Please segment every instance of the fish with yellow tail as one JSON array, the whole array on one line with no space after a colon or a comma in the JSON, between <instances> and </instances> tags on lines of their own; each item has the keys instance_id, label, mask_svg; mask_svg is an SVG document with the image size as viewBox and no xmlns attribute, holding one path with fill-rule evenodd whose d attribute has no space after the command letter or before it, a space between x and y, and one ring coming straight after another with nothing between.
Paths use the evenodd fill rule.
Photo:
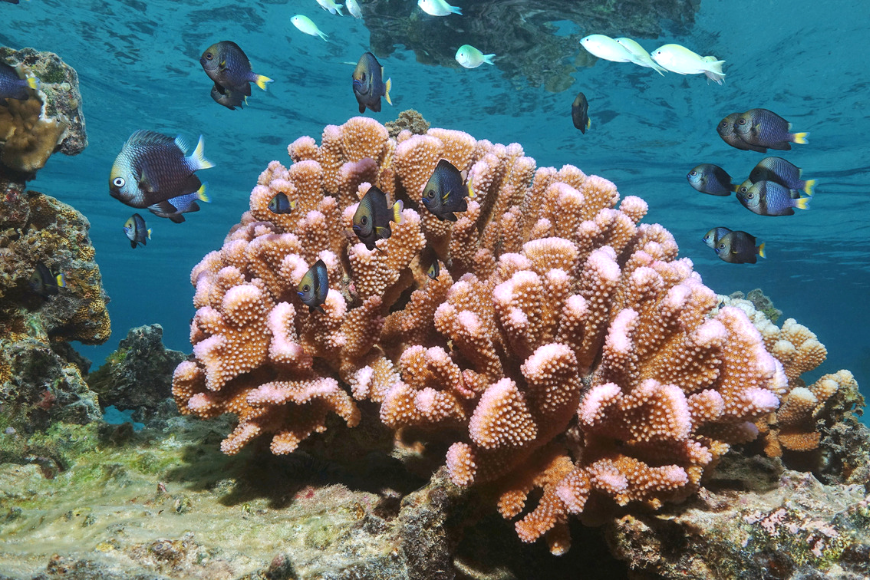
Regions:
<instances>
[{"instance_id":1,"label":"fish with yellow tail","mask_svg":"<svg viewBox=\"0 0 870 580\"><path fill-rule=\"evenodd\" d=\"M790 123L772 111L761 108L755 108L747 111L737 116L734 126L735 132L743 142L758 147L780 150L791 150L791 143L806 144L809 132L792 133Z\"/></svg>"},{"instance_id":2,"label":"fish with yellow tail","mask_svg":"<svg viewBox=\"0 0 870 580\"><path fill-rule=\"evenodd\" d=\"M383 80L383 68L371 52L365 52L360 58L352 75L352 82L353 92L358 102L360 113L364 113L367 107L375 112L381 112L381 97L385 98L388 103L392 105L390 96L391 84L391 79L387 79L385 84Z\"/></svg>"},{"instance_id":3,"label":"fish with yellow tail","mask_svg":"<svg viewBox=\"0 0 870 580\"><path fill-rule=\"evenodd\" d=\"M313 36L318 36L325 41L328 41L328 35L322 32L311 19L303 15L296 15L291 18L291 22L297 29L306 34Z\"/></svg>"},{"instance_id":4,"label":"fish with yellow tail","mask_svg":"<svg viewBox=\"0 0 870 580\"><path fill-rule=\"evenodd\" d=\"M455 222L459 218L455 217L455 212L465 212L467 208L466 197L474 197L473 187L469 179L469 184L465 184L466 173L460 171L445 159L440 159L432 175L423 189L422 202L425 207L441 221L447 220Z\"/></svg>"},{"instance_id":5,"label":"fish with yellow tail","mask_svg":"<svg viewBox=\"0 0 870 580\"><path fill-rule=\"evenodd\" d=\"M201 135L195 149L190 156L186 156L187 145L181 137L173 138L156 132L139 130L133 133L122 148L111 169L109 179L109 194L126 205L136 208L147 208L158 217L166 217L177 223L185 221L181 214L200 210L197 201L208 201L207 188L194 173L199 170L211 168L213 164L204 157L204 143Z\"/></svg>"},{"instance_id":6,"label":"fish with yellow tail","mask_svg":"<svg viewBox=\"0 0 870 580\"><path fill-rule=\"evenodd\" d=\"M302 278L299 284L297 293L303 303L309 308L309 312L316 310L322 313L325 313L322 305L325 301L329 291L327 269L323 261L318 259Z\"/></svg>"},{"instance_id":7,"label":"fish with yellow tail","mask_svg":"<svg viewBox=\"0 0 870 580\"><path fill-rule=\"evenodd\" d=\"M38 262L34 271L28 280L28 284L31 290L36 294L44 298L58 294L60 288L66 287L65 275L61 272L54 274L42 262Z\"/></svg>"},{"instance_id":8,"label":"fish with yellow tail","mask_svg":"<svg viewBox=\"0 0 870 580\"><path fill-rule=\"evenodd\" d=\"M703 57L687 48L677 44L666 44L653 51L651 57L658 65L672 72L683 75L704 74L720 83L725 76L721 66L726 62L712 57Z\"/></svg>"},{"instance_id":9,"label":"fish with yellow tail","mask_svg":"<svg viewBox=\"0 0 870 580\"><path fill-rule=\"evenodd\" d=\"M132 248L136 248L140 244L144 246L147 245L147 240L151 240L151 229L147 227L144 219L139 213L134 213L125 223L123 228L126 236L130 242Z\"/></svg>"},{"instance_id":10,"label":"fish with yellow tail","mask_svg":"<svg viewBox=\"0 0 870 580\"><path fill-rule=\"evenodd\" d=\"M29 98L31 90L39 89L39 84L36 78L30 75L23 79L19 77L19 73L11 66L0 61L0 100L7 98L18 100L25 100Z\"/></svg>"},{"instance_id":11,"label":"fish with yellow tail","mask_svg":"<svg viewBox=\"0 0 870 580\"><path fill-rule=\"evenodd\" d=\"M360 241L370 250L376 249L375 242L380 239L388 239L391 235L390 221L402 224L403 203L400 199L390 206L386 194L375 186L371 186L359 203L352 220L354 232Z\"/></svg>"},{"instance_id":12,"label":"fish with yellow tail","mask_svg":"<svg viewBox=\"0 0 870 580\"><path fill-rule=\"evenodd\" d=\"M809 196L813 196L813 189L816 184L816 180L801 180L802 169L782 158L778 157L768 157L763 159L755 166L749 176L749 180L753 183L764 180L773 181L793 190L800 190Z\"/></svg>"},{"instance_id":13,"label":"fish with yellow tail","mask_svg":"<svg viewBox=\"0 0 870 580\"><path fill-rule=\"evenodd\" d=\"M270 78L253 72L250 61L239 45L232 41L220 41L207 48L203 53L200 59L201 65L210 79L220 86L232 92L237 92L247 96L251 95L250 82L255 83L261 90L266 90L267 84L273 82Z\"/></svg>"},{"instance_id":14,"label":"fish with yellow tail","mask_svg":"<svg viewBox=\"0 0 870 580\"><path fill-rule=\"evenodd\" d=\"M809 209L810 197L800 197L800 193L796 190L791 190L777 183L770 181L759 181L748 188L745 192L739 187L736 196L742 205L754 213L765 216L785 216L794 214L794 208L803 209Z\"/></svg>"},{"instance_id":15,"label":"fish with yellow tail","mask_svg":"<svg viewBox=\"0 0 870 580\"><path fill-rule=\"evenodd\" d=\"M267 207L272 213L281 215L292 213L296 206L296 202L289 200L285 193L279 192L271 199Z\"/></svg>"},{"instance_id":16,"label":"fish with yellow tail","mask_svg":"<svg viewBox=\"0 0 870 580\"><path fill-rule=\"evenodd\" d=\"M767 148L758 146L744 142L735 130L735 124L740 113L731 113L722 119L717 126L717 132L722 139L731 146L741 150L750 150L763 153L767 153Z\"/></svg>"},{"instance_id":17,"label":"fish with yellow tail","mask_svg":"<svg viewBox=\"0 0 870 580\"><path fill-rule=\"evenodd\" d=\"M756 246L757 238L744 231L733 231L726 234L718 240L714 249L718 257L722 260L729 263L742 264L749 263L754 265L757 261L757 255L765 259L765 242Z\"/></svg>"}]
</instances>

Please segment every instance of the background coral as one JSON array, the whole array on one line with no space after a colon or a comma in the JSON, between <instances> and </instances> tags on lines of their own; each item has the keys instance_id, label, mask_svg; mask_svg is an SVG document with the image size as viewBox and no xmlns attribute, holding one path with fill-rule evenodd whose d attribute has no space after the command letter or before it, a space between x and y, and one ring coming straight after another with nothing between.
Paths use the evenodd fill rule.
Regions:
<instances>
[{"instance_id":1,"label":"background coral","mask_svg":"<svg viewBox=\"0 0 870 580\"><path fill-rule=\"evenodd\" d=\"M288 453L313 432L325 430L327 413L337 413L352 427L361 419L358 407L341 387L348 384L355 398L380 402L380 419L392 429L453 434L445 463L455 484L489 483L499 492L499 512L509 520L526 513L515 526L521 539L530 542L546 534L552 552L563 553L570 544L567 516L592 513L610 503L641 502L655 508L668 500L680 500L696 490L704 473L733 443L751 440L758 434L751 421L776 409L788 383L781 364L767 353L760 334L740 309L724 308L713 317L716 295L702 284L686 259L678 260L676 242L661 225L638 225L648 206L637 197L621 199L613 184L572 167L537 169L518 144L496 145L454 130L434 129L393 140L378 122L357 116L341 126L326 126L320 147L308 136L290 144L291 167L271 162L251 194L250 209L228 235L221 250L209 253L192 271L197 311L190 328L195 360L180 364L175 373L172 391L182 412L207 418L232 411L240 421L221 447L231 454L260 434L271 434L273 453ZM467 171L476 193L456 223L440 221L421 207L422 190L439 158ZM349 234L350 219L370 183L406 203L402 222L371 251ZM300 279L317 258L327 265L330 288L322 313L307 311L294 291ZM267 205L279 191L297 204L291 214L273 215ZM435 258L445 266L433 281L424 273ZM544 493L533 510L526 506L527 496L537 487Z\"/></svg>"}]
</instances>

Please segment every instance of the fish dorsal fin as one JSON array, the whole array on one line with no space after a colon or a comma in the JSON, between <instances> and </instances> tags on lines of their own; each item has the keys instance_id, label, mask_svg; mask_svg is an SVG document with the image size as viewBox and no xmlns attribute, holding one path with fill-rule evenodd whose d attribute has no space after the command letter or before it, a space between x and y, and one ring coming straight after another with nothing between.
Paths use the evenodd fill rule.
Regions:
<instances>
[{"instance_id":1,"label":"fish dorsal fin","mask_svg":"<svg viewBox=\"0 0 870 580\"><path fill-rule=\"evenodd\" d=\"M167 145L174 143L175 139L166 135L146 130L140 130L133 133L127 143L136 144Z\"/></svg>"}]
</instances>

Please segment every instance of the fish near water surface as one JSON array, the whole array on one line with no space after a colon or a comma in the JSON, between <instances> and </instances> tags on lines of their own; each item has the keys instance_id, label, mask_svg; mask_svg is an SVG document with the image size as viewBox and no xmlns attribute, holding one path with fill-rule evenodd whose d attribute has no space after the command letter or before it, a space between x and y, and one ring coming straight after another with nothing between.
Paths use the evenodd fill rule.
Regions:
<instances>
[{"instance_id":1,"label":"fish near water surface","mask_svg":"<svg viewBox=\"0 0 870 580\"><path fill-rule=\"evenodd\" d=\"M126 236L130 242L132 248L136 248L138 244L147 245L147 240L151 239L151 229L147 228L144 218L139 213L134 213L125 223L123 228Z\"/></svg>"},{"instance_id":2,"label":"fish near water surface","mask_svg":"<svg viewBox=\"0 0 870 580\"><path fill-rule=\"evenodd\" d=\"M362 19L362 12L357 0L347 0L345 4L348 11L354 18L358 19Z\"/></svg>"},{"instance_id":3,"label":"fish near water surface","mask_svg":"<svg viewBox=\"0 0 870 580\"><path fill-rule=\"evenodd\" d=\"M624 46L615 40L605 35L597 34L593 34L582 38L580 42L584 49L598 58L614 62L631 62L634 57L630 51Z\"/></svg>"},{"instance_id":4,"label":"fish near water surface","mask_svg":"<svg viewBox=\"0 0 870 580\"><path fill-rule=\"evenodd\" d=\"M366 52L361 57L352 75L353 83L353 91L359 106L359 112L364 114L366 107L375 112L381 112L381 97L385 97L387 102L392 105L389 92L391 88L391 78L383 83L383 68L371 52Z\"/></svg>"},{"instance_id":5,"label":"fish near water surface","mask_svg":"<svg viewBox=\"0 0 870 580\"><path fill-rule=\"evenodd\" d=\"M291 22L297 29L306 34L313 36L318 36L325 41L328 41L328 35L322 32L311 19L306 16L298 14L291 18Z\"/></svg>"},{"instance_id":6,"label":"fish near water surface","mask_svg":"<svg viewBox=\"0 0 870 580\"><path fill-rule=\"evenodd\" d=\"M309 307L309 312L316 310L324 314L325 312L321 305L325 302L328 292L328 276L327 269L323 261L318 259L312 267L308 270L299 283L297 293L303 303Z\"/></svg>"},{"instance_id":7,"label":"fish near water surface","mask_svg":"<svg viewBox=\"0 0 870 580\"><path fill-rule=\"evenodd\" d=\"M753 169L749 176L749 180L754 183L762 180L773 181L790 189L797 190L801 190L808 195L812 196L816 180L801 180L802 169L782 158L778 157L768 157L763 159Z\"/></svg>"},{"instance_id":8,"label":"fish near water surface","mask_svg":"<svg viewBox=\"0 0 870 580\"><path fill-rule=\"evenodd\" d=\"M737 116L734 127L736 134L746 143L756 146L779 150L791 150L791 143L806 144L809 133L805 132L797 133L792 133L790 123L772 111L756 107Z\"/></svg>"},{"instance_id":9,"label":"fish near water surface","mask_svg":"<svg viewBox=\"0 0 870 580\"><path fill-rule=\"evenodd\" d=\"M460 8L450 5L444 0L418 0L417 4L425 13L434 16L447 16L451 14L461 15L462 13Z\"/></svg>"},{"instance_id":10,"label":"fish near water surface","mask_svg":"<svg viewBox=\"0 0 870 580\"><path fill-rule=\"evenodd\" d=\"M445 159L440 159L433 173L423 190L422 202L425 207L441 221L446 220L454 222L458 219L453 212L463 212L467 210L467 202L466 197L474 197L473 189L464 183L466 177L459 170Z\"/></svg>"},{"instance_id":11,"label":"fish near water surface","mask_svg":"<svg viewBox=\"0 0 870 580\"><path fill-rule=\"evenodd\" d=\"M642 67L651 68L663 76L665 69L653 61L649 53L638 43L631 38L621 37L614 40L625 48L631 56L631 62Z\"/></svg>"},{"instance_id":12,"label":"fish near water surface","mask_svg":"<svg viewBox=\"0 0 870 580\"><path fill-rule=\"evenodd\" d=\"M200 59L200 63L207 74L216 84L232 92L240 92L246 96L251 96L250 82L255 83L261 90L266 90L267 83L274 82L270 78L253 72L249 59L241 48L234 41L221 41L214 44L205 50Z\"/></svg>"},{"instance_id":13,"label":"fish near water surface","mask_svg":"<svg viewBox=\"0 0 870 580\"><path fill-rule=\"evenodd\" d=\"M591 121L588 116L588 102L583 92L579 92L572 104L571 113L573 125L584 134L591 126Z\"/></svg>"},{"instance_id":14,"label":"fish near water surface","mask_svg":"<svg viewBox=\"0 0 870 580\"><path fill-rule=\"evenodd\" d=\"M403 204L401 200L390 206L386 194L375 186L371 186L359 203L352 220L354 232L360 241L370 250L376 249L375 242L380 239L388 239L391 235L390 221L398 224L402 223L402 216Z\"/></svg>"},{"instance_id":15,"label":"fish near water surface","mask_svg":"<svg viewBox=\"0 0 870 580\"><path fill-rule=\"evenodd\" d=\"M700 164L692 169L687 175L687 179L692 187L698 191L706 194L718 196L729 196L732 192L737 190L737 186L732 183L732 178L725 170L718 166L713 164Z\"/></svg>"},{"instance_id":16,"label":"fish near water surface","mask_svg":"<svg viewBox=\"0 0 870 580\"><path fill-rule=\"evenodd\" d=\"M726 62L712 57L703 57L687 48L677 44L666 44L653 51L651 57L656 63L669 71L684 75L703 74L721 84L721 80L726 76L721 67Z\"/></svg>"},{"instance_id":17,"label":"fish near water surface","mask_svg":"<svg viewBox=\"0 0 870 580\"><path fill-rule=\"evenodd\" d=\"M334 3L334 0L317 0L317 3L325 10L334 15L337 14L340 16L343 16L342 11L342 5Z\"/></svg>"},{"instance_id":18,"label":"fish near water surface","mask_svg":"<svg viewBox=\"0 0 870 580\"><path fill-rule=\"evenodd\" d=\"M765 243L756 246L757 239L750 234L744 231L732 231L719 239L715 247L715 251L718 257L722 260L729 263L743 264L747 263L754 264L757 262L757 256L766 257L765 252Z\"/></svg>"},{"instance_id":19,"label":"fish near water surface","mask_svg":"<svg viewBox=\"0 0 870 580\"><path fill-rule=\"evenodd\" d=\"M810 197L801 198L798 191L789 189L777 183L770 181L759 181L751 186L744 192L738 189L737 196L742 205L754 213L765 216L785 216L794 214L794 208L803 209L809 209Z\"/></svg>"},{"instance_id":20,"label":"fish near water surface","mask_svg":"<svg viewBox=\"0 0 870 580\"><path fill-rule=\"evenodd\" d=\"M476 68L485 63L490 65L494 64L492 60L496 55L494 54L484 54L479 50L471 45L465 44L458 49L454 59L464 68Z\"/></svg>"},{"instance_id":21,"label":"fish near water surface","mask_svg":"<svg viewBox=\"0 0 870 580\"><path fill-rule=\"evenodd\" d=\"M196 200L209 201L205 186L193 172L215 166L203 156L204 143L201 136L194 151L189 157L185 155L186 146L181 137L173 138L156 132L139 130L133 133L122 148L111 169L109 181L110 195L128 206L147 209L156 215L169 218L177 223L185 220L180 214L199 210Z\"/></svg>"}]
</instances>

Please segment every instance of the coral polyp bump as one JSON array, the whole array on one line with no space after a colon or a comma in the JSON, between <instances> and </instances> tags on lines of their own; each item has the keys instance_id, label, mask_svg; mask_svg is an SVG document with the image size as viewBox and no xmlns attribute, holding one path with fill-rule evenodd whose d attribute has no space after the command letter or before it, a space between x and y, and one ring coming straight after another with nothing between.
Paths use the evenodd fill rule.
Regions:
<instances>
[{"instance_id":1,"label":"coral polyp bump","mask_svg":"<svg viewBox=\"0 0 870 580\"><path fill-rule=\"evenodd\" d=\"M419 136L403 131L395 139L375 120L356 116L341 126L326 126L320 145L305 136L289 146L291 166L270 162L250 196L250 209L228 235L221 249L207 254L192 272L197 311L190 328L195 359L178 365L172 389L181 412L207 418L235 412L239 424L221 446L232 454L256 437L269 434L273 453L289 453L314 432L325 431L327 414L336 413L351 427L362 419L356 400L379 403L381 421L389 427L454 437L445 459L450 478L458 485L489 484L499 491L498 510L506 518L515 519L518 536L529 543L545 535L553 554L569 549L568 517L590 517L607 505L639 502L652 508L688 497L731 444L753 440L759 431L752 422L776 410L789 382L781 363L767 352L760 333L740 308L718 306L717 295L703 284L687 258L680 259L674 237L659 224L642 224L648 205L636 196L621 197L613 183L572 166L538 168L518 144L502 145L475 139L465 132L434 128ZM467 172L476 194L455 223L439 220L421 205L422 191L440 158ZM374 185L405 205L402 222L370 251L351 234L351 218L362 196ZM328 267L329 291L321 312L305 309L295 290L301 279L318 258ZM270 213L268 203L280 191L296 204L293 213ZM434 256L443 264L435 280L426 275ZM542 491L536 507L525 505L536 487Z\"/></svg>"}]
</instances>

